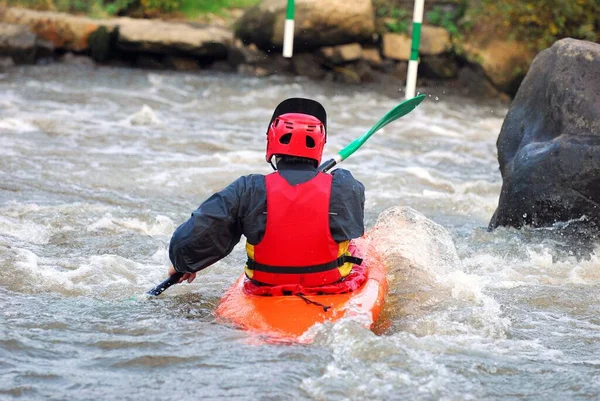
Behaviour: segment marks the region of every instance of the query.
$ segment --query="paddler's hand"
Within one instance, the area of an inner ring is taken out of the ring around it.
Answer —
[[[196,277],[196,273],[185,273],[180,279],[178,282],[178,283],[182,283],[182,282],[187,280],[188,283],[192,283],[195,279]],[[168,275],[170,276],[176,273],[176,271],[173,266],[171,266],[168,271]]]

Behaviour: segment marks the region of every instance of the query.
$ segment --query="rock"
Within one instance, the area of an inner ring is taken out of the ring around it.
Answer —
[[[88,46],[90,55],[95,61],[102,62],[109,59],[114,51],[116,38],[116,32],[118,31],[113,29],[109,30],[105,26],[101,26],[93,32],[92,31],[88,37]]]
[[[18,63],[31,63],[35,60],[36,48],[36,36],[27,27],[14,24],[0,23],[0,53],[4,56],[10,56],[12,60]]]
[[[108,20],[97,20],[63,13],[45,12],[14,8],[8,8],[0,11],[0,21],[27,26],[30,30],[41,38],[51,42],[56,49],[78,53],[87,52],[97,61],[104,61],[110,58],[113,52],[117,50],[130,53],[146,53],[178,55],[204,59],[208,62],[226,58],[233,39],[233,34],[227,29],[222,27],[161,21],[126,18],[115,18]]]
[[[255,76],[260,78],[272,75],[272,72],[269,70],[265,68],[258,66],[257,65],[254,72]]]
[[[0,73],[2,73],[6,72],[16,65],[11,57],[4,56],[1,56],[0,59]]]
[[[396,64],[390,75],[397,79],[398,79],[405,83],[407,78],[408,64],[406,61],[402,61],[397,63]]]
[[[457,77],[459,68],[455,58],[442,55],[438,55],[434,56],[425,56],[421,57],[419,67],[419,74],[426,78],[439,79],[449,79]]]
[[[273,71],[273,73],[284,74],[292,74],[294,70],[293,63],[292,59],[290,58],[283,57],[281,53],[276,53],[275,55],[271,54],[269,58],[269,63],[267,64]]]
[[[411,38],[408,36],[403,34],[389,33],[385,33],[382,38],[382,53],[385,58],[396,60],[409,60],[410,58]]]
[[[269,69],[263,67],[251,65],[241,64],[243,65],[239,65],[237,71],[241,74],[260,78],[269,76],[273,74],[273,71]]]
[[[49,59],[53,57],[55,49],[54,44],[50,41],[39,38],[36,38],[36,59]]]
[[[369,63],[364,60],[358,60],[358,61],[341,65],[333,66],[333,76],[331,76],[331,80],[348,84],[359,84],[365,82],[373,82],[376,76]]]
[[[375,25],[373,8],[371,0],[329,0],[325,1],[303,0],[296,0],[295,5],[295,24],[294,51],[299,52],[316,49],[321,47],[352,43],[370,41],[375,31]],[[248,10],[236,23],[235,35],[247,43],[254,43],[259,47],[266,50],[281,49],[283,44],[283,35],[287,0],[264,0],[258,5]]]
[[[239,65],[234,68],[229,62],[225,61],[216,61],[209,66],[210,70],[219,72],[230,73],[236,72],[236,69],[241,75],[240,67],[244,66],[243,65]]]
[[[240,75],[253,76],[254,74],[254,66],[245,64],[241,64],[237,66],[237,73],[242,74]],[[226,63],[222,63],[225,64],[230,68],[232,67]],[[217,63],[215,63],[214,67],[217,67]],[[221,62],[219,62],[219,67],[221,64]],[[228,71],[224,71],[222,72],[226,72]]]
[[[357,60],[357,61],[346,66],[350,68],[360,77],[361,82],[374,82],[374,77],[373,70],[368,62],[364,60]]]
[[[80,55],[74,55],[71,51],[62,56],[59,60],[63,63],[88,68],[94,68],[96,65],[93,59],[89,57]]]
[[[88,44],[88,36],[95,31],[101,26],[106,26],[106,29],[110,30],[114,29],[115,20],[97,20],[63,13],[49,12],[44,12],[18,8],[8,8],[0,11],[0,21],[27,26],[34,33],[42,39],[52,42],[55,48],[69,51],[80,52],[87,50]]]
[[[422,25],[419,47],[419,56],[430,55],[440,55],[449,52],[452,48],[452,43],[449,32],[443,28],[434,26]],[[382,42],[382,52],[384,57],[399,60],[409,60],[410,58],[412,39],[412,27],[407,34],[387,33],[383,35]]]
[[[557,222],[585,218],[586,222],[596,228],[600,228],[600,44],[572,39],[562,39],[537,55],[520,87],[505,119],[497,142],[498,156],[503,183],[498,206],[490,222],[490,230],[499,226],[520,227],[527,224],[536,227],[549,226]]]
[[[155,55],[141,53],[136,55],[135,60],[135,65],[140,68],[146,69],[161,70],[166,69],[166,67],[162,60],[162,58],[156,55]]]
[[[419,54],[422,56],[427,56],[438,55],[446,53],[452,49],[452,43],[449,32],[444,28],[436,26],[422,25],[421,35],[419,47]],[[412,28],[408,30],[412,36]]]
[[[362,58],[370,64],[371,66],[376,67],[380,66],[382,62],[382,60],[379,49],[377,48],[363,48],[362,53]]]
[[[499,28],[486,26],[475,28],[472,34],[465,37],[463,42],[457,44],[460,53],[464,55],[469,62],[480,65],[486,75],[497,89],[511,95],[515,94],[528,69],[534,54],[525,42],[509,39],[511,33],[505,33]]]
[[[164,63],[167,68],[173,69],[177,71],[193,71],[199,69],[198,61],[194,58],[178,56],[167,56],[164,61]]]
[[[498,91],[485,75],[480,66],[473,66],[466,66],[459,69],[458,74],[458,81],[465,90],[465,95],[474,96],[480,98],[498,97],[499,93]]]
[[[353,85],[359,84],[362,82],[361,77],[354,69],[348,66],[335,66],[333,70],[334,74],[332,78],[333,81]]]
[[[246,64],[255,65],[267,62],[268,57],[266,53],[258,49],[256,46],[253,45],[249,46],[237,45],[230,48],[228,55],[227,60],[234,68],[241,64]]]
[[[191,56],[203,59],[215,60],[227,58],[228,48],[233,42],[232,32],[224,28],[215,26],[195,27],[182,23],[170,23],[158,20],[138,20],[127,18],[120,18],[117,45],[119,49],[126,52],[164,54],[175,54]]]
[[[353,44],[342,45],[331,47],[326,47],[319,49],[324,58],[329,62],[333,64],[342,64],[357,60],[362,58],[362,48],[360,44],[356,43],[351,43]]]
[[[325,72],[321,65],[323,61],[320,55],[319,56],[311,53],[297,53],[292,59],[292,63],[294,72],[298,75],[307,77],[316,80],[324,78]]]
[[[373,67],[377,70],[380,71],[385,74],[390,74],[395,70],[398,63],[397,61],[390,59],[382,59],[381,63]]]

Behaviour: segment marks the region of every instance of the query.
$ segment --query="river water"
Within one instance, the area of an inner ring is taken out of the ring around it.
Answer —
[[[58,65],[19,68],[0,76],[0,400],[585,400],[600,398],[600,264],[594,243],[583,253],[560,228],[486,231],[486,226],[495,209],[501,186],[495,143],[507,109],[505,105],[461,98],[437,87],[419,108],[378,133],[343,165],[367,186],[366,225],[372,228],[381,213],[397,205],[423,218],[434,234],[423,234],[416,229],[388,229],[386,250],[403,243],[405,252],[441,238],[456,256],[450,263],[424,250],[395,265],[398,255],[390,256],[390,293],[384,309],[384,320],[373,333],[351,319],[315,328],[311,344],[286,345],[263,343],[215,318],[214,311],[220,297],[241,271],[244,258],[243,246],[238,246],[229,257],[202,272],[193,284],[173,287],[156,299],[145,299],[144,292],[165,278],[168,262],[167,248],[171,233],[203,200],[242,174],[270,172],[264,160],[265,128],[275,105],[288,96],[314,97],[328,109],[330,135],[325,154],[330,156],[364,132],[402,99],[402,92],[329,85],[288,77],[259,79],[230,75],[181,73]]]

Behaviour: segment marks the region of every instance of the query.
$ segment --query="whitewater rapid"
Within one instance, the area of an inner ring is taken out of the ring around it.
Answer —
[[[399,89],[397,98],[370,88],[324,84],[293,77],[254,78],[214,73],[197,74],[57,65],[15,68],[0,78],[0,399],[55,400],[194,400],[396,400],[595,399],[600,397],[600,262],[596,244],[573,241],[561,228],[486,231],[501,189],[495,142],[508,107],[504,104],[457,97],[446,89],[428,88],[428,99],[412,113],[382,129],[343,165],[366,185],[366,227],[379,227],[377,246],[389,265],[390,293],[375,333],[350,319],[312,329],[313,344],[284,346],[254,342],[247,334],[215,319],[214,310],[221,295],[240,273],[245,259],[242,242],[229,257],[200,273],[194,284],[175,286],[156,299],[145,299],[143,293],[166,277],[169,236],[203,200],[243,174],[270,172],[264,160],[266,126],[274,107],[286,97],[301,96],[318,99],[328,111],[329,138],[324,153],[332,155],[367,130],[404,97]]]

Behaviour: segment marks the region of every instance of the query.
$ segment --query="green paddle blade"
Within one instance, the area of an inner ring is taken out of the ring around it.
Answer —
[[[338,153],[342,160],[344,160],[354,153],[358,149],[376,132],[385,126],[392,122],[409,113],[413,110],[424,100],[426,96],[424,93],[413,98],[405,100],[387,113],[367,132],[344,148]]]

